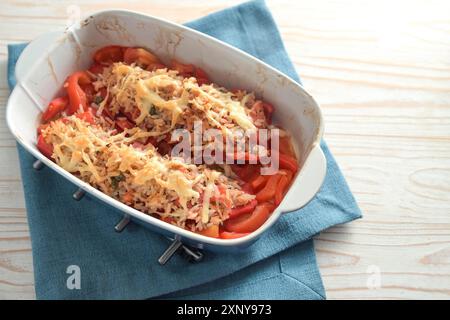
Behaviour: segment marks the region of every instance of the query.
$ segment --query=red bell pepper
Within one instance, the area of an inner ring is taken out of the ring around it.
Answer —
[[[44,155],[48,158],[51,159],[53,152],[53,145],[50,144],[46,142],[42,134],[41,134],[38,136],[37,147],[43,155]]]
[[[249,194],[255,194],[255,192],[250,182],[248,182],[244,183],[241,187],[242,191],[243,191]]]
[[[69,102],[67,97],[58,97],[51,101],[48,106],[46,110],[42,115],[42,120],[43,122],[47,122],[59,115],[63,111],[67,108]]]
[[[38,136],[42,134],[42,131],[46,129],[50,124],[42,124],[38,126],[37,130],[37,134]]]
[[[287,176],[282,175],[280,179],[276,191],[274,200],[274,204],[277,206],[280,204],[284,196],[285,191],[288,185],[289,181],[287,177]]]
[[[286,136],[287,137],[279,137],[279,152],[280,154],[284,154],[291,157],[295,157],[295,154],[291,143],[291,139],[290,138]]]
[[[243,237],[248,235],[250,233],[243,233],[231,232],[223,231],[219,233],[219,238],[224,239],[234,239]]]
[[[94,115],[96,112],[96,110],[90,107],[87,110],[87,111],[81,113],[77,113],[75,116],[80,119],[90,124],[95,124],[95,119]]]
[[[271,176],[270,176],[266,184],[263,189],[260,190],[256,195],[256,200],[260,203],[262,203],[270,200],[274,198],[278,184],[279,180],[280,180],[281,176],[280,174],[275,174]]]
[[[288,170],[294,173],[297,172],[298,168],[298,163],[296,159],[295,158],[288,155],[283,154],[279,154],[279,162],[280,168]]]
[[[201,231],[198,231],[198,235],[199,234],[210,237],[215,238],[219,238],[219,226],[217,225],[211,225],[211,226]]]
[[[229,215],[229,218],[235,218],[244,214],[251,213],[254,209],[258,203],[255,199],[245,205],[237,207],[232,209]]]
[[[233,219],[229,219],[224,222],[224,227],[226,231],[244,233],[252,232],[256,230],[263,225],[270,215],[273,210],[273,205],[268,203],[264,203],[255,207],[253,213],[249,214],[242,215],[238,217]]]
[[[259,175],[257,178],[252,181],[251,180],[251,185],[255,191],[258,191],[264,187],[267,182],[269,178],[269,176],[267,175]]]
[[[94,100],[94,96],[95,98],[96,93],[95,89],[92,83],[87,83],[89,84],[84,84],[80,85],[81,90],[85,93],[86,97],[86,102],[88,107]]]
[[[71,75],[68,79],[66,85],[66,89],[69,97],[70,105],[67,111],[68,115],[72,115],[80,109],[85,110],[87,109],[87,105],[88,103],[86,93],[82,89],[80,85],[85,85],[90,84],[91,80],[89,76],[86,72],[82,71],[78,71]]]

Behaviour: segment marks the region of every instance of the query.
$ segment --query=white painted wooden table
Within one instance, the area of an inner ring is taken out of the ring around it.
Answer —
[[[328,297],[332,299],[367,298],[419,298],[450,299],[450,15],[450,3],[446,1],[415,0],[407,1],[304,0],[300,1],[268,1],[290,54],[306,87],[322,105],[326,123],[326,139],[338,161],[364,214],[364,219],[326,231],[315,239],[319,263]],[[0,6],[0,299],[21,299],[34,298],[31,250],[15,144],[5,124],[5,106],[8,96],[6,77],[7,44],[28,41],[47,31],[63,28],[70,20],[99,9],[119,7],[142,11],[178,22],[185,22],[240,1],[149,1],[51,1],[1,0]]]

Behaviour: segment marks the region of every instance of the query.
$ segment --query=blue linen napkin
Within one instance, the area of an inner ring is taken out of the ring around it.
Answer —
[[[38,172],[32,169],[34,158],[19,146],[18,148],[32,243],[36,293],[38,299],[135,299],[154,298],[185,299],[325,299],[325,294],[315,257],[312,236],[329,227],[362,217],[360,211],[328,147],[323,141],[322,146],[327,159],[327,173],[324,184],[315,198],[303,209],[283,216],[260,240],[243,253],[235,254],[219,254],[207,252],[203,261],[198,264],[191,264],[178,255],[174,256],[166,266],[160,266],[156,260],[169,244],[166,239],[139,226],[131,224],[120,234],[115,232],[113,227],[121,217],[121,213],[102,205],[88,197],[79,202],[72,201],[71,195],[77,188],[52,171],[46,168]],[[207,16],[186,25],[234,45],[272,65],[296,80],[300,81],[288,56],[270,12],[263,1],[252,1]],[[8,79],[11,89],[15,85],[14,66],[25,45],[9,45]],[[80,268],[81,289],[71,289],[67,287],[68,269],[72,264]]]

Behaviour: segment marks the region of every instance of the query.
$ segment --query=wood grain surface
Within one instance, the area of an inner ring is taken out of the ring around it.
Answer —
[[[288,51],[307,89],[319,102],[323,108],[326,126],[325,138],[333,152],[364,214],[364,219],[328,230],[315,239],[318,260],[329,299],[450,299],[450,40],[450,3],[446,1],[420,1],[304,0],[299,1],[267,1],[279,26]],[[0,299],[34,299],[31,248],[15,143],[5,124],[5,106],[9,93],[6,81],[7,44],[28,41],[50,30],[61,29],[71,20],[97,10],[118,7],[141,11],[179,22],[184,22],[240,2],[203,0],[191,1],[59,1],[1,0],[0,6]]]

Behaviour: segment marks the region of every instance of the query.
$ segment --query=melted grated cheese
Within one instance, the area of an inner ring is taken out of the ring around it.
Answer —
[[[187,164],[180,158],[170,158],[161,156],[151,144],[142,149],[134,148],[131,144],[145,134],[141,129],[135,128],[119,134],[97,125],[91,125],[74,116],[60,120],[52,121],[49,126],[42,131],[44,139],[53,146],[53,153],[52,157],[58,165],[89,183],[103,192],[119,200],[128,202],[131,194],[133,199],[131,205],[137,209],[150,214],[157,214],[163,217],[170,217],[177,226],[186,227],[188,221],[194,221],[188,225],[194,231],[203,229],[210,225],[212,220],[220,222],[226,220],[229,214],[229,208],[222,208],[223,204],[211,202],[212,196],[218,185],[224,185],[228,190],[232,190],[236,198],[245,197],[250,201],[253,197],[242,191],[236,181],[229,179],[220,172],[201,166]]]
[[[192,120],[193,113],[199,119],[204,119],[212,127],[220,129],[226,135],[232,134],[230,129],[257,130],[249,114],[250,110],[246,106],[248,95],[239,101],[231,92],[214,85],[205,85],[199,86],[194,78],[184,78],[178,75],[176,71],[164,69],[153,71],[144,70],[136,66],[132,66],[116,63],[110,68],[106,69],[96,84],[96,88],[105,87],[111,95],[110,111],[114,114],[128,112],[133,113],[137,111],[138,115],[133,119],[140,128],[150,129],[158,135],[168,132],[176,126],[187,127]],[[155,115],[150,112],[153,108],[157,111]]]
[[[140,113],[139,117],[135,120],[138,125],[149,115],[149,111],[152,106],[154,106],[160,109],[165,109],[172,113],[171,128],[173,128],[177,122],[179,117],[188,103],[188,99],[186,94],[183,94],[181,98],[172,100],[163,100],[156,91],[159,85],[164,85],[173,84],[178,85],[175,80],[165,75],[158,75],[146,80],[141,80],[136,83],[136,103]]]

